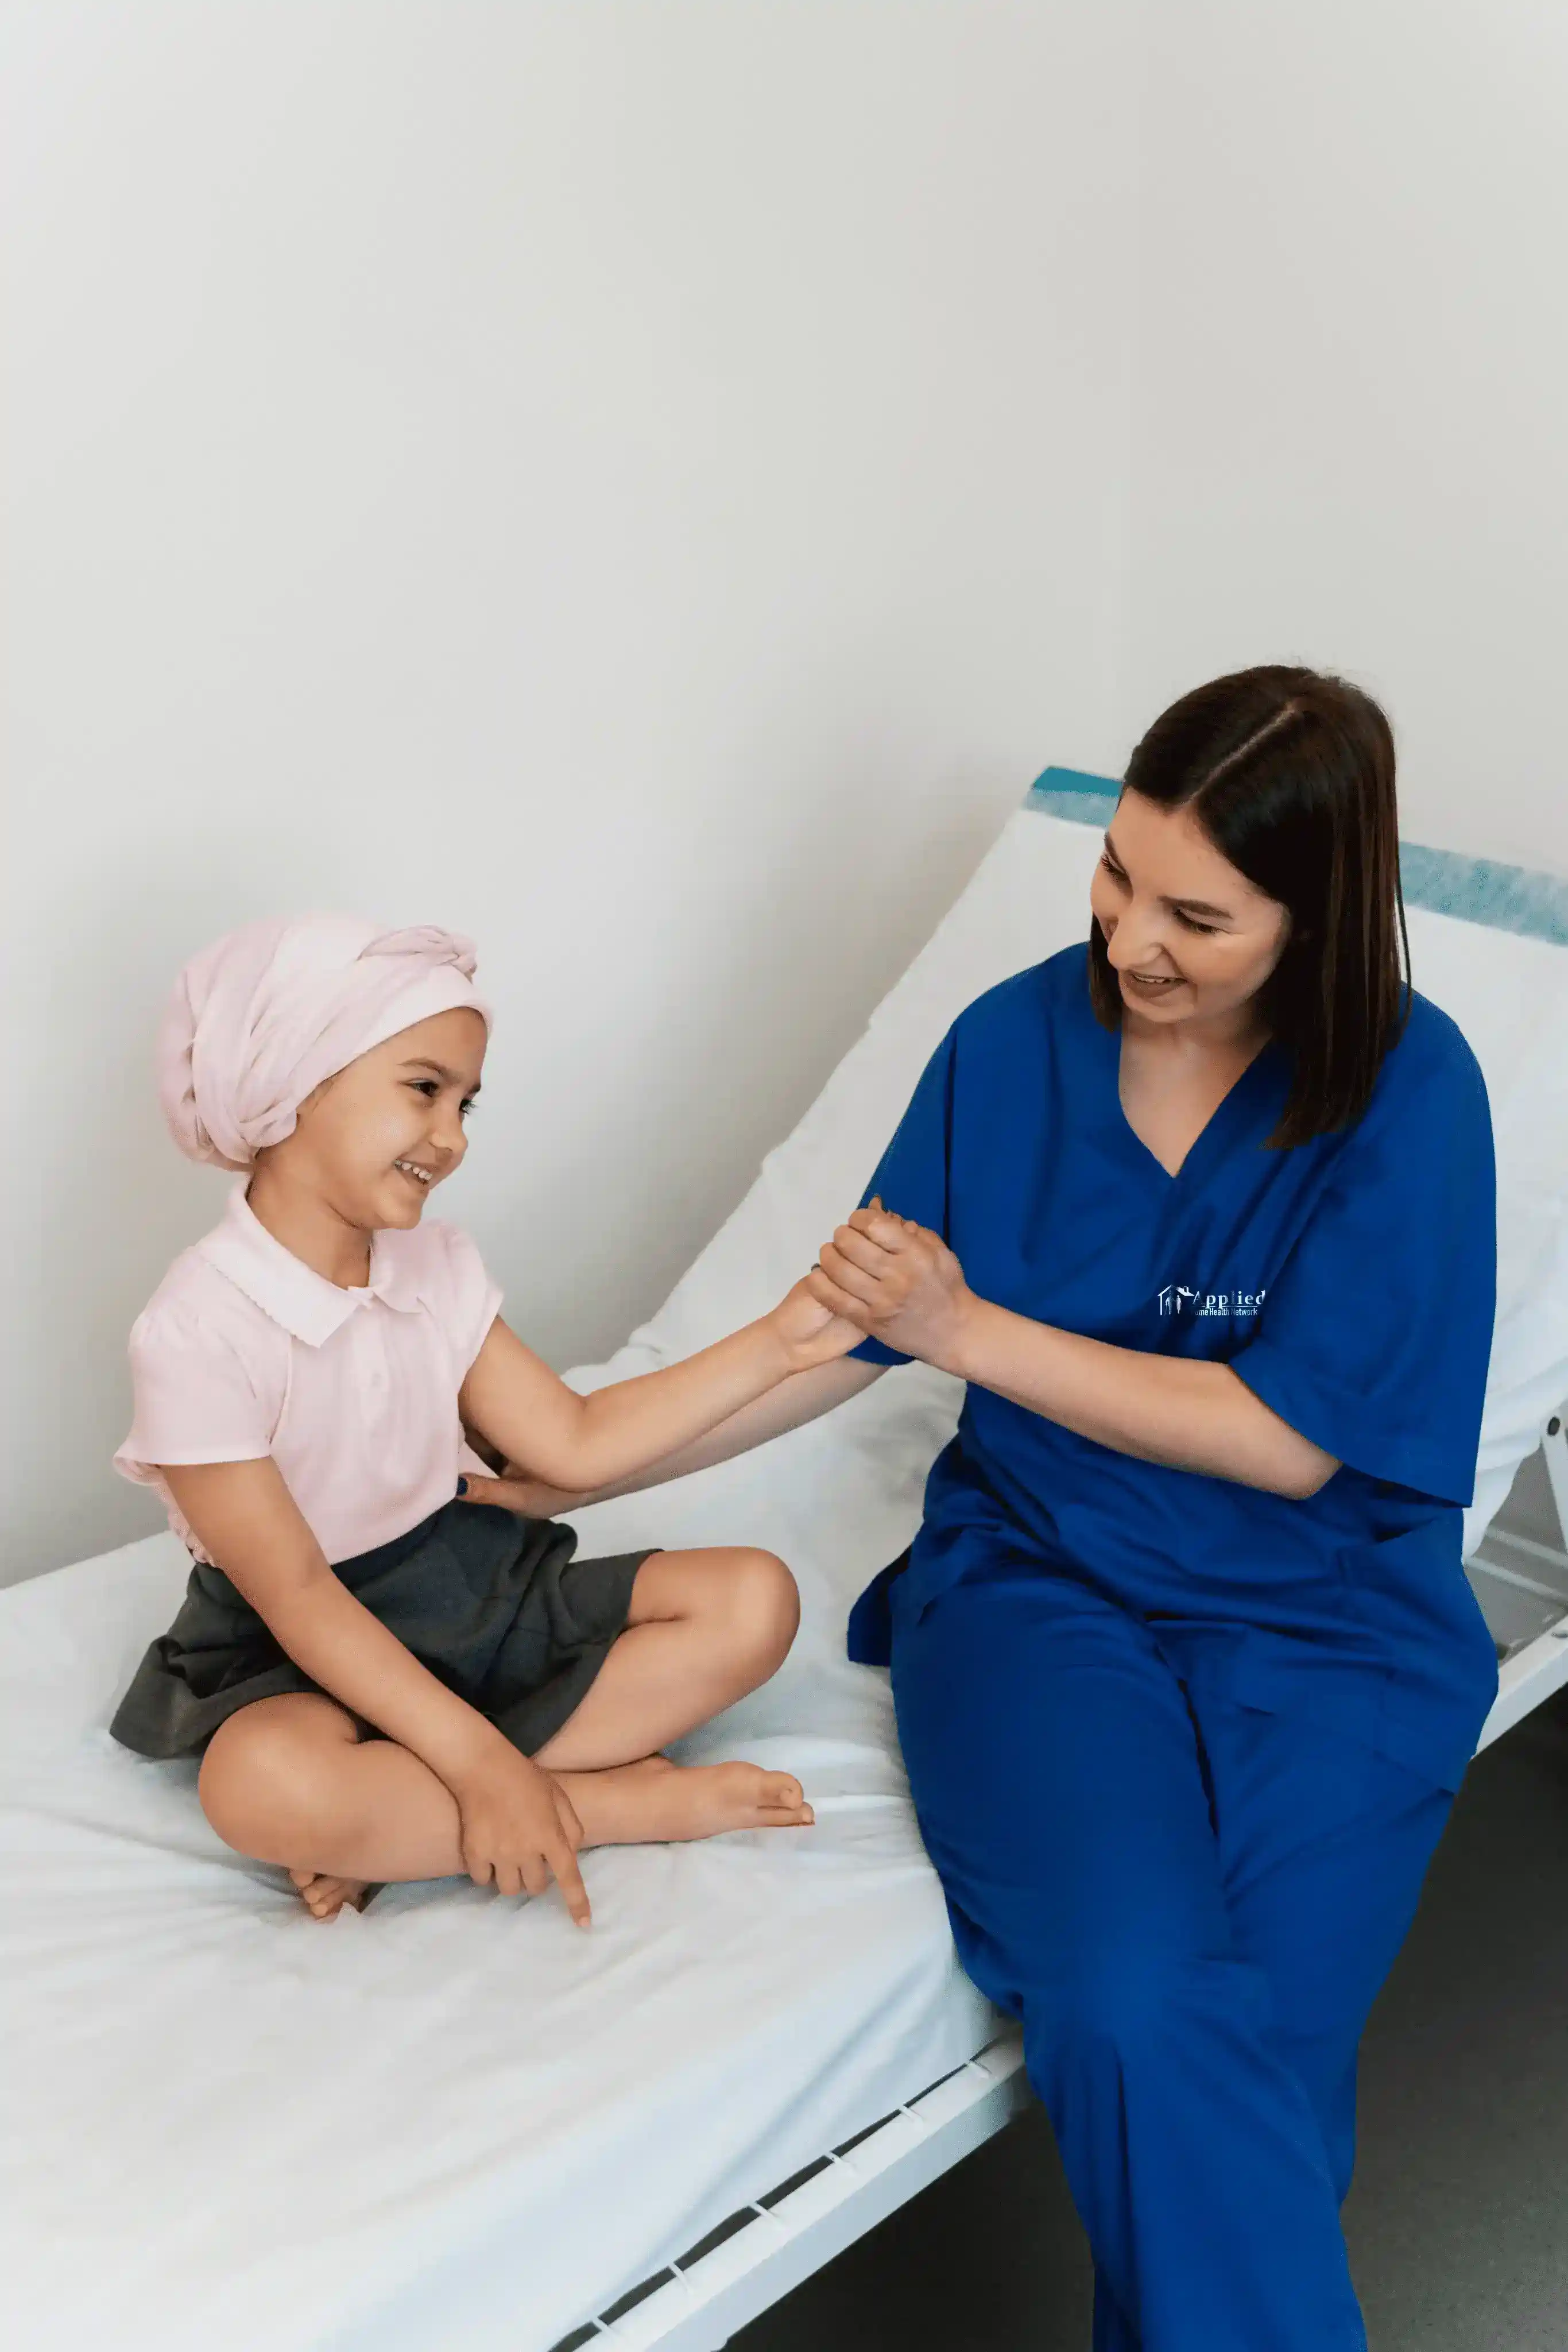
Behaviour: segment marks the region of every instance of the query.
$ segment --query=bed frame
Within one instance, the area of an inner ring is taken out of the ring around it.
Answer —
[[[563,2338],[553,2352],[582,2352],[592,2345],[624,2352],[717,2352],[737,2332],[998,2132],[1023,2103],[1026,2094],[1020,2038],[1011,2031],[856,2138],[825,2156],[729,2220],[589,2324]]]
[[[1479,1745],[1482,1749],[1568,1683],[1568,1407],[1548,1420],[1538,1454],[1524,1464],[1515,1492],[1538,1470],[1544,1473],[1545,1508],[1538,1512],[1549,1538],[1519,1532],[1495,1520],[1466,1567],[1500,1651],[1500,1689]]]
[[[747,2326],[1002,2128],[1028,2099],[1020,2035],[1009,2026],[971,2060],[737,2213],[554,2347],[552,2352],[716,2352]],[[1500,1688],[1478,1745],[1479,1753],[1568,1683],[1568,1410],[1552,1415],[1514,1489],[1531,1534],[1495,1522],[1465,1565],[1500,1653]],[[1568,886],[1522,870],[1405,844],[1401,866],[1407,901],[1568,944]],[[1112,779],[1051,767],[1031,789],[1030,805],[1081,823],[1104,824],[1113,808],[1117,787]]]

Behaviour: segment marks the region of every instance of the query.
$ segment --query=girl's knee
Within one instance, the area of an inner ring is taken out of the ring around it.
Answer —
[[[737,1638],[749,1661],[770,1674],[785,1658],[799,1629],[800,1596],[789,1566],[770,1552],[748,1549],[734,1554],[729,1586]]]
[[[308,1859],[308,1847],[330,1805],[335,1750],[356,1743],[353,1724],[335,1707],[304,1716],[280,1703],[262,1702],[228,1720],[214,1737],[203,1759],[198,1784],[200,1801],[208,1822],[225,1843],[255,1859],[287,1865]]]

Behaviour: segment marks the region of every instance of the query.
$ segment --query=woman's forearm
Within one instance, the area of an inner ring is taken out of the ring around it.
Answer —
[[[1325,1484],[1340,1465],[1267,1407],[1229,1366],[1120,1348],[1032,1320],[977,1297],[967,1284],[958,1257],[941,1236],[872,1202],[836,1231],[806,1286],[820,1305],[894,1348],[992,1391],[1079,1434],[1130,1456],[1305,1499]]]
[[[1314,1494],[1338,1468],[1335,1459],[1301,1435],[1253,1394],[1231,1367],[1126,1349],[1051,1327],[974,1298],[965,1310],[949,1370],[1091,1440],[1129,1455],[1298,1497]]]

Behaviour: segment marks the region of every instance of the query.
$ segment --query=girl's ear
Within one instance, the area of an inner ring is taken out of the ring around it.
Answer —
[[[342,1074],[335,1073],[322,1080],[297,1105],[296,1118],[298,1122],[317,1108],[334,1085],[336,1077]]]

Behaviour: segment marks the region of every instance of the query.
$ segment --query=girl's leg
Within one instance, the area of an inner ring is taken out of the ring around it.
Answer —
[[[1047,2107],[1096,2261],[1096,2352],[1365,2352],[1339,2219],[1340,2189],[1317,2099],[1298,2073],[1261,1953],[1273,1936],[1237,1937],[1198,1737],[1183,1689],[1145,1627],[1091,1593],[1024,1570],[1017,1579],[957,1587],[894,1636],[894,1683],[901,1737],[926,1846],[943,1881],[962,1958],[978,1984],[1023,2021],[1030,2074]],[[1356,1848],[1357,1792],[1335,1786],[1320,1806],[1309,1769],[1289,1775],[1258,1767],[1248,1835],[1272,1861],[1257,1877],[1283,1886],[1297,1857],[1341,1839],[1340,1875],[1301,1881],[1306,1903],[1284,1904],[1298,1936],[1312,1936],[1309,1906],[1338,1906],[1345,1885],[1384,1870],[1409,1884],[1413,1854],[1378,1843],[1381,1824]],[[1369,1977],[1354,1907],[1318,1944],[1324,1972]],[[1325,2001],[1344,2023],[1360,1998]]]
[[[787,1654],[799,1623],[799,1595],[787,1566],[767,1551],[732,1548],[655,1553],[643,1562],[634,1582],[627,1624],[575,1712],[535,1757],[568,1790],[590,1844],[698,1838],[733,1828],[810,1826],[815,1818],[794,1775],[740,1761],[677,1768],[657,1752],[770,1678]]]
[[[419,1759],[388,1740],[362,1740],[354,1718],[325,1695],[297,1694],[255,1702],[230,1717],[213,1737],[203,1759],[198,1789],[204,1811],[219,1835],[237,1852],[289,1870],[308,1908],[326,1919],[373,1883],[455,1874],[462,1866],[455,1800]]]
[[[768,1677],[788,1650],[799,1611],[789,1573],[767,1553],[719,1551],[654,1555],[638,1573],[628,1631],[616,1643],[583,1704],[538,1758],[563,1785],[583,1825],[585,1844],[686,1840],[738,1829],[808,1825],[812,1818],[794,1778],[742,1762],[677,1769],[653,1751]],[[253,1703],[222,1725],[204,1757],[199,1790],[209,1821],[235,1849],[289,1870],[309,1908],[327,1918],[372,1884],[461,1874],[459,1809],[445,1785],[416,1757],[390,1740],[361,1740],[353,1717],[323,1695],[303,1694]],[[614,1711],[600,1699],[607,1681],[630,1708],[629,1728],[617,1738]]]
[[[535,1759],[554,1772],[592,1771],[648,1758],[767,1681],[785,1660],[799,1624],[799,1595],[785,1563],[763,1550],[731,1549],[658,1552],[644,1561],[636,1575],[627,1624],[577,1710]]]

